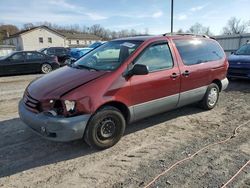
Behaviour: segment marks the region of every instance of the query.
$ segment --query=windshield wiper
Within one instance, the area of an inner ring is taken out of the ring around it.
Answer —
[[[79,67],[77,68],[82,68],[90,70],[100,71],[98,69],[84,65],[79,64],[75,66],[77,67],[75,68]]]

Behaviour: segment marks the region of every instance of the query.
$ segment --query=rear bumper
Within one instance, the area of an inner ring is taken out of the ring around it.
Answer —
[[[226,78],[222,80],[221,81],[222,86],[221,91],[225,90],[228,86],[229,82],[227,78]]]
[[[19,115],[22,121],[26,124],[35,132],[41,136],[45,138],[50,140],[57,141],[65,142],[80,139],[82,138],[89,119],[91,115],[90,114],[86,115],[81,115],[73,117],[66,118],[64,117],[56,117],[48,115],[44,113],[40,113],[36,114],[26,109],[22,100],[21,100],[19,104]]]

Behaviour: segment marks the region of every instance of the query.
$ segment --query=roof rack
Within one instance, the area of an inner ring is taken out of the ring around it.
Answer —
[[[166,33],[164,34],[163,35],[163,36],[172,35],[177,35],[186,36],[184,35],[192,36],[196,37],[197,36],[205,38],[210,38],[215,39],[209,36],[204,34],[200,34],[188,33]]]

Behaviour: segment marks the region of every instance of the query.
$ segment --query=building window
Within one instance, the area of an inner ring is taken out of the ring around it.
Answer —
[[[77,40],[77,44],[79,44],[79,40]]]
[[[39,37],[39,43],[43,43],[43,37]]]
[[[48,43],[52,43],[52,38],[50,37],[48,37]]]

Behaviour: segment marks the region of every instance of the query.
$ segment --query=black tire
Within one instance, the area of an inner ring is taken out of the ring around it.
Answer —
[[[122,115],[121,111],[114,107],[110,106],[105,106],[96,112],[91,118],[88,124],[84,135],[84,139],[86,143],[92,147],[99,149],[105,149],[111,147],[117,143],[123,135],[125,130],[126,124],[126,122],[123,115]]]
[[[44,74],[46,74],[52,71],[53,69],[53,68],[50,64],[46,63],[43,63],[41,66],[41,72]]]
[[[213,109],[216,105],[218,101],[219,97],[219,90],[220,92],[218,85],[214,83],[213,83],[208,86],[207,90],[203,99],[200,103],[200,105],[203,109],[208,110],[209,110]],[[213,99],[212,101],[211,96],[213,92],[215,95],[215,91],[217,96],[213,98]]]

